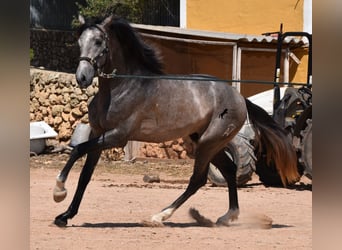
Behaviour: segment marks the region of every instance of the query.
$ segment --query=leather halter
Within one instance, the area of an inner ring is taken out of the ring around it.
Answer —
[[[107,54],[109,50],[107,45],[108,37],[105,31],[98,25],[94,25],[90,27],[94,27],[101,31],[104,35],[105,39],[105,48],[96,56],[92,58],[88,57],[79,57],[79,61],[84,61],[82,60],[89,62],[91,64],[95,71],[96,71],[100,70],[98,68],[97,62],[98,64],[98,59],[102,57],[106,54]]]

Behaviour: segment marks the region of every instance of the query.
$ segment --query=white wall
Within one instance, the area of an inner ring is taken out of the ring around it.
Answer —
[[[187,24],[186,26],[187,23],[186,8],[187,1],[185,0],[180,0],[180,27],[182,28],[186,28]]]
[[[303,24],[303,31],[312,34],[312,0],[304,0],[304,4],[303,11],[304,11],[303,15],[304,19]]]

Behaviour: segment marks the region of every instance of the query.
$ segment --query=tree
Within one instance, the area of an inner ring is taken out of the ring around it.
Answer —
[[[126,19],[131,22],[137,23],[141,23],[143,10],[144,0],[86,0],[85,6],[78,2],[76,2],[78,9],[79,14],[87,18],[99,18],[101,19],[112,14],[120,16]],[[73,27],[78,26],[78,17],[74,17],[72,24]]]

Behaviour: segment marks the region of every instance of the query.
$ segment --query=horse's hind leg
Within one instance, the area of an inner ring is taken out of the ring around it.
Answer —
[[[211,161],[219,170],[223,176],[226,180],[228,185],[229,201],[229,209],[226,214],[219,218],[216,223],[220,225],[224,225],[229,226],[229,221],[233,221],[238,219],[239,211],[238,199],[236,179],[237,166],[235,164],[225,153],[222,149]]]
[[[198,189],[206,184],[209,166],[209,161],[222,150],[227,143],[235,136],[243,124],[244,120],[236,121],[236,124],[232,123],[227,124],[226,122],[222,122],[222,119],[218,118],[211,125],[210,129],[208,128],[198,141],[196,152],[195,162],[192,176],[191,177],[187,188],[184,193],[169,206],[164,209],[159,213],[153,216],[152,217],[152,222],[159,223],[171,217],[175,210],[179,207],[191,196],[198,191]],[[233,193],[229,196],[232,200],[232,204],[236,204],[238,209],[237,203],[236,176],[236,166],[234,171],[228,172],[222,168],[226,180],[230,180],[234,178],[234,181],[229,181],[230,189]],[[219,222],[224,220],[224,216]],[[230,117],[224,118],[230,120]],[[235,201],[234,201],[234,191],[235,193]],[[231,215],[230,218],[234,218]]]
[[[210,147],[200,147],[200,145],[197,149],[195,161],[192,175],[189,182],[188,186],[183,194],[178,197],[173,203],[164,209],[159,213],[151,217],[153,223],[161,224],[165,220],[171,217],[174,212],[178,208],[191,196],[198,191],[198,189],[205,185],[207,181],[207,178],[209,166],[209,162],[211,157],[210,152],[208,149]]]
[[[85,189],[90,180],[95,167],[101,154],[101,150],[95,150],[97,151],[88,152],[86,161],[81,173],[80,176],[76,192],[75,193],[74,197],[67,211],[61,214],[56,217],[54,223],[59,226],[66,226],[67,224],[67,220],[73,217],[77,214]]]
[[[217,152],[221,148],[227,143],[225,141],[217,142],[214,140],[206,140],[202,136],[201,143],[197,144],[195,161],[192,175],[189,182],[188,186],[184,192],[184,193],[179,196],[172,204],[165,208],[159,213],[152,216],[152,222],[154,223],[161,224],[165,220],[171,217],[174,212],[188,199],[194,194],[203,186],[207,183],[209,166],[209,162],[211,159]],[[212,138],[210,135],[206,138]]]

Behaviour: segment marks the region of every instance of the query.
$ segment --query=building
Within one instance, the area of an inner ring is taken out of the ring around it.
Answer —
[[[263,33],[279,31],[281,23],[284,31],[303,31],[311,33],[311,0],[293,2],[288,0],[274,1],[269,0],[265,1],[235,0],[228,1],[222,0],[207,1],[201,0],[181,0],[179,1],[168,1],[170,10],[179,12],[179,27],[164,27],[162,18],[159,20],[160,26],[135,25],[148,41],[153,43],[160,49],[166,63],[166,72],[173,74],[210,74],[225,79],[233,80],[262,81],[272,82],[274,78],[277,36],[262,36]],[[289,37],[283,47],[281,78],[282,82],[306,83],[307,79],[308,59],[308,41],[301,37]],[[270,85],[263,84],[245,83],[241,84],[237,83],[237,87],[244,96],[249,96],[270,88]],[[176,4],[180,5],[178,9]]]

